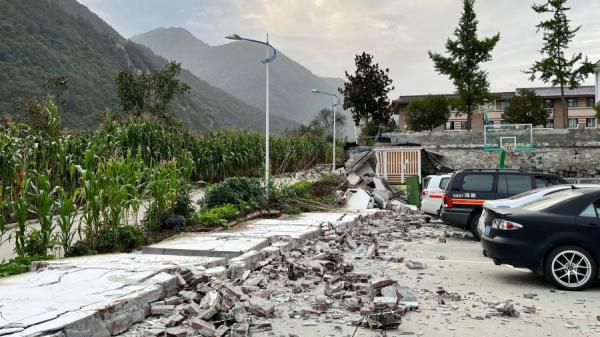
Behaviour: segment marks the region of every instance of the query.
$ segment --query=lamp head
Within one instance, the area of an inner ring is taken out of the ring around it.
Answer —
[[[316,89],[312,89],[312,92],[315,93],[320,93],[320,91]]]
[[[242,39],[240,35],[236,34],[233,34],[225,37],[228,39],[235,40],[240,40]]]

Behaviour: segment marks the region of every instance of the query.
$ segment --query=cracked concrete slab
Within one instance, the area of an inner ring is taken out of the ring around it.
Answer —
[[[54,331],[62,330],[66,337],[75,336],[109,336],[126,330],[131,325],[144,319],[149,314],[149,303],[171,295],[177,288],[176,276],[169,273],[182,267],[204,270],[212,265],[224,265],[224,259],[206,258],[193,258],[153,255],[129,254],[114,254],[68,259],[34,264],[36,272],[0,279],[0,335],[21,336],[41,336]],[[101,323],[107,333],[96,327]]]
[[[346,213],[329,212],[331,213],[306,213],[281,219],[261,219],[242,224],[227,232],[213,233],[184,233],[150,246],[143,248],[143,254],[158,254],[192,256],[210,256],[223,257],[229,259],[237,257],[252,250],[259,250],[265,248],[275,241],[285,238],[300,240],[310,239],[320,235],[321,224],[327,222],[335,222],[344,217]]]

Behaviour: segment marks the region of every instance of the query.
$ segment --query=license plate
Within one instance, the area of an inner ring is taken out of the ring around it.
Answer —
[[[485,236],[490,236],[491,232],[491,226],[485,226],[484,233]]]

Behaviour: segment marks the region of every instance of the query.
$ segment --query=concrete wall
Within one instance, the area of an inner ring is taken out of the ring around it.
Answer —
[[[518,168],[541,172],[556,173],[566,177],[600,177],[600,131],[596,129],[534,129],[534,136],[535,149],[530,152],[510,153],[507,157],[507,168]],[[406,144],[419,145],[426,149],[440,153],[444,155],[444,165],[454,169],[467,168],[495,168],[499,160],[499,153],[490,153],[483,151],[483,135],[482,131],[460,132],[445,132],[398,133],[390,133],[385,135],[391,139],[392,144]]]

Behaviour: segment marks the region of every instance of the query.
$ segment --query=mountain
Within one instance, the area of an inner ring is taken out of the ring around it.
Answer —
[[[106,109],[120,111],[113,78],[120,70],[129,67],[139,71],[155,71],[160,69],[169,61],[156,55],[148,48],[126,39],[104,21],[75,0],[0,0],[0,113],[14,113],[16,98],[22,96],[40,96],[45,93],[41,79],[44,74],[65,74],[69,80],[68,102],[60,108],[63,121],[66,127],[93,127],[97,122],[97,113]],[[235,127],[259,130],[264,130],[264,112],[260,109],[250,105],[228,93],[201,80],[188,71],[182,71],[180,78],[191,87],[190,93],[179,97],[171,104],[170,109],[189,126],[197,131],[218,127]],[[274,116],[271,123],[274,132],[280,132],[287,128],[295,128],[300,124]]]
[[[228,92],[254,106],[265,109],[265,67],[260,61],[265,58],[265,47],[257,44],[238,41],[216,46],[210,46],[194,36],[183,28],[160,28],[131,38],[133,40],[150,48],[156,53],[168,59],[176,60],[200,78]],[[270,65],[270,106],[273,114],[307,125],[320,109],[330,107],[332,98],[314,95],[310,90],[317,89],[327,92],[337,93],[337,88],[343,85],[343,79],[319,77],[278,50],[277,60]]]

